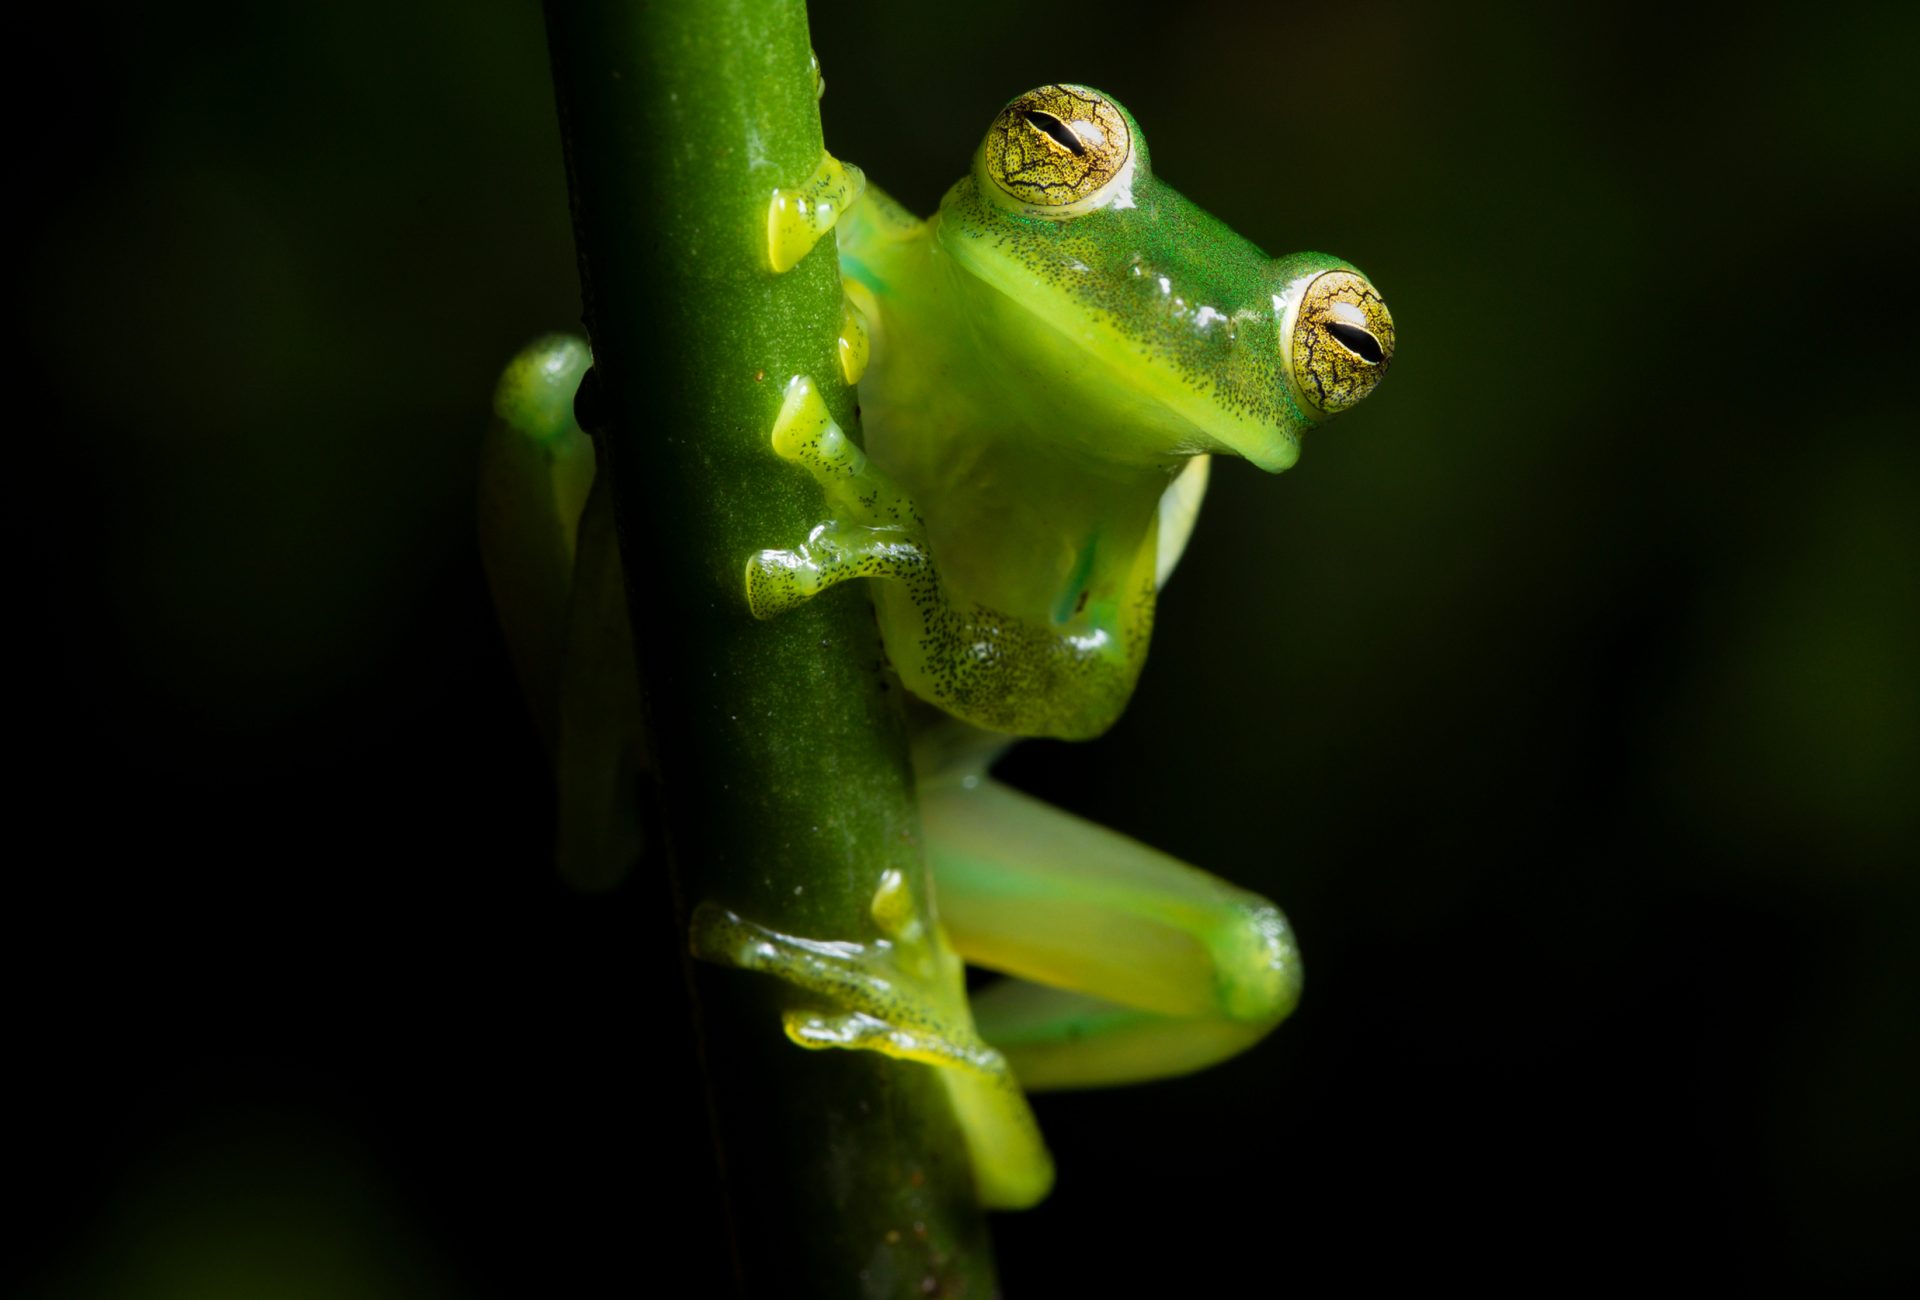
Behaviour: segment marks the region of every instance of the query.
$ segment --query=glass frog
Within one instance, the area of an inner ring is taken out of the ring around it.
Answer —
[[[1387,371],[1395,329],[1379,292],[1348,262],[1313,252],[1272,259],[1156,178],[1139,125],[1114,99],[1082,85],[1044,85],[1007,104],[934,216],[921,221],[830,156],[804,188],[774,193],[768,212],[768,265],[777,275],[834,229],[847,302],[840,348],[845,380],[860,383],[864,450],[833,425],[811,376],[791,377],[770,444],[823,486],[828,516],[806,536],[746,556],[742,599],[768,619],[843,580],[866,578],[890,664],[914,697],[916,785],[939,922],[930,934],[912,916],[899,881],[879,881],[872,911],[884,941],[868,945],[780,934],[708,902],[694,912],[692,941],[701,957],[770,973],[807,988],[828,1010],[790,1012],[786,1032],[802,1046],[877,1050],[939,1068],[966,1135],[980,1193],[990,1206],[1028,1206],[1047,1193],[1053,1170],[1020,1090],[1098,1086],[1181,1075],[1241,1052],[1283,1020],[1298,999],[1302,967],[1286,919],[1267,900],[994,781],[989,766],[1016,736],[1091,738],[1111,727],[1132,693],[1146,655],[1157,595],[1187,543],[1214,454],[1235,454],[1272,473],[1293,465],[1305,433],[1362,400]],[[544,716],[557,721],[562,863],[608,861],[631,851],[621,806],[635,748],[633,688],[618,559],[570,398],[589,361],[582,342],[549,338],[517,358],[502,381],[482,485],[488,564],[520,663],[566,662]],[[968,999],[961,960],[1007,976]]]

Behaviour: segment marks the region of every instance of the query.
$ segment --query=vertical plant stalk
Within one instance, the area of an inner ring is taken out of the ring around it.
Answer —
[[[784,933],[867,942],[876,936],[868,906],[882,871],[904,872],[924,916],[929,899],[898,699],[882,675],[880,646],[864,592],[851,583],[767,624],[753,621],[744,602],[743,566],[756,549],[797,543],[826,512],[817,487],[772,452],[768,436],[789,377],[812,375],[840,427],[856,432],[852,391],[840,379],[836,348],[842,294],[830,235],[789,272],[775,274],[767,258],[766,210],[774,188],[800,186],[824,152],[803,3],[790,0],[547,0],[546,9],[597,387],[602,473],[610,472],[659,784],[651,802],[664,828],[682,944],[688,905],[710,899]],[[753,1295],[994,1295],[985,1228],[958,1133],[932,1070],[857,1051],[802,1052],[783,1037],[777,1012],[800,994],[767,976],[700,966],[691,978],[742,1284]],[[648,1035],[661,989],[636,989],[636,1021],[608,1032]],[[692,1125],[698,1117],[665,1115],[657,1123]],[[649,858],[640,887],[661,872]]]

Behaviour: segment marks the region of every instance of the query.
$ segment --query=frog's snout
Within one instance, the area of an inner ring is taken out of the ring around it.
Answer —
[[[1380,294],[1364,276],[1350,270],[1327,270],[1310,280],[1296,301],[1290,326],[1283,333],[1288,374],[1305,405],[1328,418],[1358,403],[1375,388],[1391,363],[1395,344],[1393,321]]]

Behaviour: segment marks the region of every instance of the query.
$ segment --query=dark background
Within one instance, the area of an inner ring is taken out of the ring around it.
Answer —
[[[1025,746],[1005,768],[1021,784],[1279,899],[1304,937],[1310,992],[1297,1018],[1250,1055],[1192,1080],[1039,1101],[1062,1177],[1044,1208],[997,1222],[1003,1278],[1012,1295],[1087,1294],[1178,1276],[1180,1295],[1452,1280],[1492,1289],[1592,1280],[1861,1285],[1913,1277],[1920,1208],[1920,800],[1920,429],[1912,398],[1920,144],[1912,10],[1896,5],[1590,6],[975,3],[904,14],[878,0],[817,6],[829,145],[915,209],[930,210],[1004,100],[1041,81],[1086,80],[1122,98],[1145,128],[1159,174],[1272,252],[1321,247],[1363,265],[1391,302],[1402,344],[1389,382],[1280,479],[1222,466],[1131,713],[1100,743]],[[680,1244],[649,1230],[659,1131],[698,1123],[647,1098],[672,1061],[679,990],[636,979],[634,900],[570,894],[551,874],[542,761],[492,622],[472,543],[473,452],[498,364],[529,335],[576,321],[577,289],[540,19],[530,3],[199,5],[56,21],[15,48],[51,84],[13,112],[21,344],[5,516],[17,592],[7,987],[11,1260],[37,1295],[481,1296],[643,1290],[672,1272]]]

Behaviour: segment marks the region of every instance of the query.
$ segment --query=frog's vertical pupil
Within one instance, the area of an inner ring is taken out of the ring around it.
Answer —
[[[1036,110],[1022,110],[1021,114],[1030,126],[1042,132],[1076,156],[1084,156],[1087,149],[1078,136],[1065,122],[1051,114]]]
[[[1328,322],[1326,328],[1336,341],[1365,361],[1376,365],[1383,362],[1385,354],[1378,340],[1365,329],[1342,322]]]

